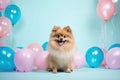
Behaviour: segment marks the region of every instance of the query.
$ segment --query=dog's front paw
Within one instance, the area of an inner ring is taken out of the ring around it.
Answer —
[[[53,69],[53,73],[57,73],[57,69]]]
[[[71,73],[73,70],[69,68],[67,68],[66,71],[67,73]]]

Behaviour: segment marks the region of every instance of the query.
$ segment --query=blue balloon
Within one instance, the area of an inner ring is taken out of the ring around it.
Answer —
[[[86,61],[89,66],[93,68],[99,67],[103,60],[104,56],[103,51],[98,47],[92,47],[88,49],[86,53]]]
[[[9,18],[13,26],[18,22],[21,16],[21,11],[19,7],[15,5],[11,4],[13,5],[6,6],[8,7],[5,9],[4,15],[8,18]]]
[[[15,54],[14,50],[10,49],[12,48],[7,47],[3,46],[5,47],[0,47],[0,71],[14,71],[16,67],[15,68],[14,59]]]
[[[0,11],[0,16],[1,18],[2,14]]]
[[[0,71],[14,71],[16,69],[14,65],[13,67],[14,63],[13,65],[10,61],[6,61],[2,59],[0,59]]]
[[[45,52],[47,50],[48,42],[44,42],[46,43],[43,43],[42,47]]]
[[[120,44],[118,43],[114,44],[113,44],[107,49],[109,50],[113,48],[118,47],[120,48]]]

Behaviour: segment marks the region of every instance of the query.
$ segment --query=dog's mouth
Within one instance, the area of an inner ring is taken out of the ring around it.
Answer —
[[[59,41],[58,39],[58,43],[60,46],[64,45],[65,41],[66,40],[62,41]]]
[[[65,44],[64,43],[67,41],[65,40],[56,40],[56,41],[60,47],[61,46]]]

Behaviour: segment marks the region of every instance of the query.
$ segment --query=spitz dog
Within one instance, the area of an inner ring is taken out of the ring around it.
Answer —
[[[61,70],[66,72],[69,73],[73,70],[73,55],[75,51],[75,42],[72,31],[69,26],[67,26],[62,29],[62,28],[58,26],[54,26],[50,36],[49,43],[47,49],[49,52],[49,54],[46,61],[48,62],[46,62],[47,66],[46,64],[46,68],[48,71],[52,71],[53,73],[57,73],[58,69],[59,70],[61,71]]]

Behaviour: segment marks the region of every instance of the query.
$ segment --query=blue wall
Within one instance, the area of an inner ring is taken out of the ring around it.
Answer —
[[[102,26],[105,27],[105,23],[101,20],[99,16],[97,15],[96,8],[98,1],[99,0],[12,0],[12,4],[13,3],[17,5],[21,8],[22,16],[19,22],[20,23],[17,23],[13,29],[13,41],[14,47],[21,46],[27,47],[29,44],[33,42],[37,42],[41,44],[47,41],[48,41],[51,30],[52,29],[54,25],[59,25],[63,27],[67,25],[70,25],[73,31],[77,45],[77,50],[84,52],[86,52],[87,49],[92,46],[100,46],[101,44],[101,32],[104,32],[100,30]],[[120,43],[120,13],[115,15],[114,15],[108,23],[107,22],[106,32],[105,47],[108,48],[111,44],[116,43]]]

